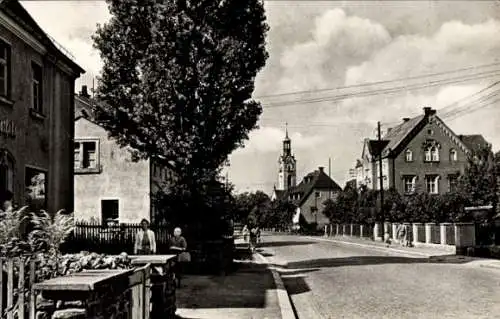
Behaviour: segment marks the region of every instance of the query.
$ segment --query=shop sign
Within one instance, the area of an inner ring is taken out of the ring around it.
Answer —
[[[10,120],[4,119],[2,120],[0,120],[0,135],[2,135],[13,138],[16,136],[16,126],[14,122]]]

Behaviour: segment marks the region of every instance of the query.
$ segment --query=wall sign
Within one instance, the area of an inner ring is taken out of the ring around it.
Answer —
[[[14,122],[10,120],[4,119],[2,120],[0,120],[0,135],[2,135],[13,138],[16,136],[16,126]]]

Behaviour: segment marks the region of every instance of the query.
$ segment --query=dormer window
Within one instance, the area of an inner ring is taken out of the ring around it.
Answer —
[[[405,161],[408,162],[412,162],[413,160],[413,152],[409,149],[407,149],[405,153]]]

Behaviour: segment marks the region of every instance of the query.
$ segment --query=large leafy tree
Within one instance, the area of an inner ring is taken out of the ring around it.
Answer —
[[[470,156],[467,167],[464,174],[460,177],[458,191],[465,199],[467,205],[476,206],[491,205],[495,206],[498,201],[498,196],[497,191],[498,187],[498,183],[497,179],[499,175],[498,168],[498,158],[495,157],[490,146],[482,148]]]
[[[135,159],[155,157],[156,161],[173,169],[176,174],[176,184],[167,196],[170,200],[177,197],[179,203],[192,203],[193,196],[200,196],[194,202],[204,201],[207,196],[206,186],[213,182],[231,152],[241,145],[255,127],[262,110],[261,105],[251,98],[257,73],[262,69],[268,56],[265,46],[265,35],[268,30],[262,0],[171,0],[167,1],[145,0],[139,3],[135,0],[107,0],[111,16],[110,21],[97,29],[94,41],[103,61],[103,68],[96,94],[102,102],[97,107],[96,113],[97,119],[122,146],[128,146]]]

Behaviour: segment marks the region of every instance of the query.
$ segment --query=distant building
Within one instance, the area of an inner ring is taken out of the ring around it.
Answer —
[[[306,175],[298,185],[296,185],[296,161],[291,152],[291,142],[287,131],[283,144],[283,152],[280,158],[279,165],[280,163],[278,175],[280,183],[279,187],[275,187],[271,196],[271,200],[281,200],[288,201],[295,205],[296,209],[296,213],[294,219],[294,223],[298,223],[300,217],[308,223],[316,223],[320,225],[329,223],[328,218],[323,214],[324,202],[330,198],[335,198],[336,194],[341,190],[340,186],[335,182],[324,172],[324,168],[320,167],[316,170]]]
[[[18,1],[1,1],[0,12],[0,192],[11,192],[15,203],[23,205],[29,202],[39,208],[46,208],[52,213],[60,209],[73,210],[73,177],[72,152],[74,121],[74,104],[73,97],[75,80],[85,71],[61,50],[63,49],[43,31]]]
[[[160,166],[154,160],[148,159],[134,162],[128,149],[120,147],[115,140],[108,137],[108,132],[101,126],[93,120],[93,103],[98,103],[88,96],[87,90],[84,86],[81,93],[75,97],[77,115],[74,122],[75,128],[74,159],[75,183],[74,187],[75,201],[75,216],[77,220],[106,222],[111,221],[122,223],[139,223],[144,217],[152,222],[162,222],[157,215],[157,210],[152,195],[157,191],[159,183],[168,183],[174,179],[172,170]]]
[[[308,223],[315,223],[319,225],[329,224],[328,218],[323,214],[324,206],[324,202],[328,199],[335,199],[338,192],[342,191],[341,187],[326,174],[323,167],[319,167],[318,170],[308,173],[298,185],[288,190],[283,194],[284,198],[293,203],[296,207],[296,214],[294,218],[294,223],[299,223],[299,218],[303,218],[304,221]]]
[[[418,190],[424,191],[433,194],[442,194],[456,189],[458,176],[463,173],[468,163],[468,156],[488,144],[482,135],[456,135],[437,115],[435,110],[425,106],[423,114],[413,118],[404,118],[401,124],[387,130],[381,141],[369,139],[365,139],[361,158],[357,163],[357,186],[365,185],[370,189],[380,189],[380,180],[378,155],[382,153],[382,176],[384,189],[394,188],[401,194],[410,194]]]

